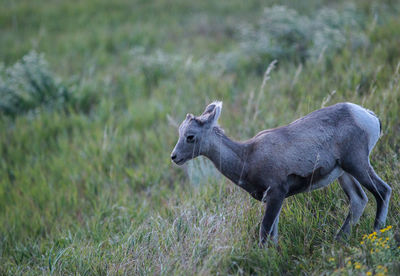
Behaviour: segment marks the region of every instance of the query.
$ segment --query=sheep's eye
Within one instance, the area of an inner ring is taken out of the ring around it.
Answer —
[[[186,141],[189,143],[193,143],[195,139],[194,140],[194,135],[190,135],[186,137]]]

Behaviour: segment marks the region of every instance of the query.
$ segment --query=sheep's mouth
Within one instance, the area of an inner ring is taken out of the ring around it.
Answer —
[[[174,160],[175,164],[179,165],[183,165],[181,164],[185,163],[185,159],[183,157],[182,159],[175,161]]]

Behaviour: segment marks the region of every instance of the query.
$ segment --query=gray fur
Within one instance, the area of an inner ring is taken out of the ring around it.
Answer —
[[[193,158],[203,155],[210,159],[221,173],[245,190],[255,199],[266,202],[266,209],[260,231],[260,241],[262,245],[270,235],[273,240],[277,241],[279,215],[284,199],[292,195],[325,187],[338,178],[339,182],[349,199],[350,211],[338,235],[349,233],[351,225],[355,224],[361,216],[367,202],[367,198],[360,185],[364,186],[374,195],[377,202],[377,210],[374,229],[378,229],[384,226],[387,214],[391,189],[374,171],[369,161],[369,154],[379,138],[380,132],[380,121],[373,112],[351,103],[341,103],[317,110],[293,122],[289,125],[263,131],[247,141],[237,142],[227,137],[217,123],[222,109],[222,102],[214,102],[207,106],[203,114],[197,117],[189,113],[179,128],[179,139],[171,155],[174,162],[180,165]]]

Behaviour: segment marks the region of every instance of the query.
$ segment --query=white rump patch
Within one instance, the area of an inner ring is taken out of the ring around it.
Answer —
[[[380,123],[378,118],[373,112],[366,109],[358,105],[350,103],[348,103],[354,119],[356,123],[361,129],[365,130],[368,136],[369,141],[368,142],[368,147],[370,153],[372,149],[375,145],[379,138],[380,134]]]

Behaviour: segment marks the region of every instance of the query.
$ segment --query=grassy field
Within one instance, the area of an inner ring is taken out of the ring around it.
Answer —
[[[279,274],[396,275],[400,273],[400,23],[398,1],[357,1],[352,3],[311,0],[303,1],[216,1],[158,0],[150,1],[106,0],[90,1],[0,0],[0,275],[72,274],[85,275],[206,275],[210,274],[253,275]],[[176,127],[188,112],[200,114],[208,103],[216,99],[225,101],[220,122],[229,136],[237,140],[249,138],[260,130],[286,124],[318,108],[343,101],[361,104],[377,113],[383,123],[383,135],[372,154],[371,161],[377,172],[393,189],[386,231],[371,236],[376,203],[370,193],[367,209],[347,242],[337,242],[333,238],[348,212],[348,200],[336,182],[327,188],[287,199],[281,213],[279,247],[258,248],[258,230],[264,206],[217,173],[209,161],[200,158],[181,168],[171,164],[169,157],[178,136]],[[267,79],[263,73],[274,59],[278,61]]]

